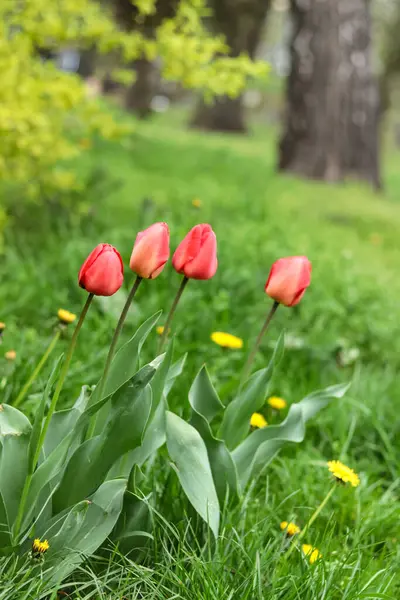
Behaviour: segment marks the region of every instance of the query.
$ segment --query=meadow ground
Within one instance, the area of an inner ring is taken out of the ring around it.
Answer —
[[[160,492],[156,532],[147,555],[137,564],[117,554],[92,560],[71,578],[71,587],[64,588],[71,598],[193,599],[350,600],[379,598],[397,600],[400,596],[399,496],[400,316],[399,300],[400,152],[389,146],[384,157],[386,192],[379,196],[365,187],[350,182],[337,187],[281,176],[274,171],[275,132],[259,126],[251,137],[205,135],[184,130],[183,117],[174,113],[138,125],[132,138],[121,144],[96,142],[80,169],[97,172],[84,200],[91,207],[87,217],[78,218],[79,198],[75,214],[60,213],[53,225],[41,210],[23,214],[8,227],[4,255],[0,265],[2,285],[0,289],[1,320],[7,323],[1,354],[15,348],[18,357],[12,362],[2,359],[4,375],[1,381],[3,400],[11,402],[45,349],[60,306],[78,313],[85,297],[77,285],[77,273],[83,259],[96,243],[106,241],[118,246],[127,264],[136,232],[157,220],[169,222],[173,249],[191,226],[199,222],[211,222],[219,241],[219,270],[210,282],[190,282],[175,319],[176,357],[188,351],[187,367],[169,398],[176,412],[188,412],[187,391],[196,371],[205,362],[225,402],[270,303],[262,290],[272,262],[281,255],[306,254],[313,263],[313,283],[296,309],[280,309],[258,356],[258,367],[266,363],[280,331],[286,329],[287,349],[269,392],[293,403],[317,388],[343,381],[353,382],[345,398],[334,402],[309,424],[305,443],[285,448],[243,499],[241,505],[225,511],[218,546],[198,547],[187,519],[188,507],[172,474],[166,476],[160,467],[149,484]],[[107,300],[97,298],[82,333],[61,402],[71,404],[82,383],[95,384],[101,372],[109,340],[132,278],[127,270],[125,291]],[[324,557],[311,565],[297,551],[288,559],[281,558],[285,541],[278,524],[292,519],[302,527],[332,486],[325,461],[338,458],[359,472],[362,484],[356,489],[339,487],[307,534],[306,542],[318,548]],[[123,335],[129,336],[141,321],[160,308],[168,308],[180,280],[170,266],[159,278],[142,286]],[[5,559],[0,568],[0,599],[28,598],[40,596],[41,581],[20,581]],[[211,343],[210,334],[215,330],[229,332],[244,339],[244,350],[225,350]],[[49,369],[36,384],[25,408],[32,411]],[[145,344],[145,359],[155,355],[156,335]],[[162,521],[163,507],[168,507],[172,525]],[[277,422],[286,415],[266,413],[268,420]]]

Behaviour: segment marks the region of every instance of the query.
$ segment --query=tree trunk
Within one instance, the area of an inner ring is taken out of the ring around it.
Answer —
[[[272,0],[210,0],[209,4],[213,10],[211,26],[216,33],[224,35],[231,50],[230,55],[236,57],[243,53],[247,53],[253,60],[263,31],[267,12]],[[205,103],[203,99],[199,99],[191,122],[192,126],[202,129],[226,132],[247,132],[245,121],[242,96],[233,99],[227,96],[217,97],[212,103]]]
[[[91,48],[87,49],[81,50],[79,64],[77,72],[84,80],[94,75],[96,64],[96,48]]]
[[[378,85],[372,73],[371,60],[371,25],[369,0],[291,0],[293,27],[291,43],[291,70],[287,84],[285,129],[280,144],[279,169],[296,173],[307,177],[335,182],[351,176],[367,181],[377,188],[381,185],[378,158],[378,140],[379,100]]]
[[[213,100],[211,104],[207,104],[201,97],[198,101],[195,113],[191,123],[192,126],[201,129],[213,131],[231,132],[246,133],[247,129],[245,122],[242,96],[235,98],[230,98],[226,96],[222,96]]]
[[[156,0],[154,11],[147,15],[140,14],[136,5],[132,0],[110,0],[117,21],[124,30],[129,32],[137,31],[145,35],[149,39],[153,38],[156,30],[162,23],[163,21],[174,17],[180,0]],[[159,80],[158,71],[153,63],[142,57],[134,61],[132,65],[135,71],[136,79],[132,85],[127,91],[125,98],[125,105],[127,109],[136,113],[140,118],[144,118],[150,115],[152,111],[151,106],[152,99],[156,90],[156,86]]]
[[[151,103],[156,88],[156,84],[158,77],[157,70],[154,64],[150,61],[144,58],[134,61],[134,68],[136,76],[136,80],[127,91],[126,98],[126,108],[131,111],[136,113],[139,118],[143,119],[149,116],[152,112]]]
[[[382,113],[386,112],[390,107],[391,95],[391,87],[393,82],[400,74],[400,4],[396,9],[393,7],[393,11],[392,18],[385,28],[385,42],[383,56],[383,71],[381,75],[380,83],[381,105]]]

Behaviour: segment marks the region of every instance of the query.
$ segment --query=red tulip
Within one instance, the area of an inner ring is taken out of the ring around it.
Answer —
[[[299,303],[311,281],[311,264],[307,257],[303,256],[295,256],[278,259],[272,266],[265,288],[265,292],[273,299],[277,302],[289,307],[294,306]]]
[[[138,233],[134,245],[130,260],[130,269],[140,277],[148,279],[153,279],[161,273],[170,255],[169,242],[169,228],[166,223],[160,222],[152,225],[143,231]]]
[[[80,286],[90,293],[100,296],[111,296],[120,288],[123,282],[123,275],[124,269],[122,259],[118,251],[111,244],[101,243],[90,254],[81,267],[78,280]]]
[[[206,280],[212,278],[215,274],[218,266],[217,255],[217,245],[216,236],[209,224],[199,224],[192,228],[179,245],[173,256],[172,263],[176,271],[185,275],[184,277],[202,280]]]

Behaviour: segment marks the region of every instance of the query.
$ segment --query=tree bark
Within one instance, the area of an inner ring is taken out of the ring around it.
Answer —
[[[156,5],[156,10],[152,14],[144,16],[140,14],[134,3],[130,0],[110,0],[113,6],[115,17],[120,26],[127,31],[139,31],[150,39],[154,37],[155,29],[160,26],[163,21],[174,16],[179,2],[179,0],[157,0]],[[142,56],[133,62],[132,66],[135,71],[136,79],[132,86],[127,90],[125,98],[125,105],[127,109],[134,112],[141,118],[147,117],[152,113],[151,102],[156,90],[156,86],[159,79],[155,64]]]
[[[85,79],[93,75],[95,71],[96,63],[96,50],[93,46],[93,48],[85,49],[81,51],[80,56],[79,64],[77,72],[83,79]]]
[[[195,112],[191,124],[194,127],[205,130],[226,132],[247,133],[243,105],[243,97],[231,98],[225,96],[214,98],[211,104],[206,102],[201,98],[198,100]]]
[[[133,66],[136,75],[136,79],[127,91],[125,99],[125,105],[128,110],[136,113],[139,118],[143,119],[149,116],[152,112],[151,105],[158,79],[156,68],[152,62],[144,58],[142,58],[135,61]]]
[[[247,53],[253,60],[260,40],[271,0],[210,0],[209,4],[212,9],[211,27],[216,33],[224,35],[231,50],[229,55],[236,57],[243,53]],[[227,96],[217,97],[212,103],[206,103],[201,97],[197,104],[191,125],[201,129],[226,132],[247,132],[242,96],[233,99]]]
[[[400,5],[398,5],[395,12],[391,16],[393,17],[386,27],[385,36],[385,44],[383,60],[383,70],[380,81],[381,107],[383,114],[390,108],[391,94],[391,87],[392,83],[400,74]]]
[[[371,58],[371,25],[369,0],[291,0],[293,27],[290,50],[291,54],[291,70],[287,82],[285,127],[279,150],[279,169],[296,173],[307,177],[335,182],[350,176],[369,182],[377,189],[381,186],[378,145],[379,98],[378,85],[372,73]]]

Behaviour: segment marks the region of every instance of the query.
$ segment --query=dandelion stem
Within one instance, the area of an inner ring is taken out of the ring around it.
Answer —
[[[109,349],[102,377],[98,385],[98,392],[96,389],[96,396],[97,400],[101,400],[103,397],[105,386],[113,359],[115,354],[117,343],[125,321],[130,307],[139,286],[142,281],[141,277],[137,276],[128,296],[116,327]],[[97,414],[93,416],[93,417],[87,433],[86,440],[93,436],[97,420]]]
[[[160,340],[158,351],[160,355],[166,342],[168,336],[170,325],[179,301],[187,284],[189,280],[185,275],[182,280],[170,310],[166,321],[164,327],[163,333]]]
[[[15,540],[18,537],[21,526],[26,503],[34,471],[37,465],[51,419],[56,407],[69,367],[76,344],[78,336],[84,320],[91,304],[94,295],[89,293],[86,301],[73,334],[70,343],[68,350],[52,400],[42,428],[35,452],[30,471],[27,475],[22,493],[15,525],[14,535]]]
[[[291,554],[296,546],[304,537],[308,531],[311,526],[317,518],[322,510],[325,506],[331,497],[336,488],[336,483],[329,491],[325,497],[317,508],[312,515],[304,528],[296,537],[298,539],[294,539],[289,548],[284,556],[287,560]]]
[[[52,339],[49,345],[43,355],[41,359],[28,379],[24,385],[21,389],[13,405],[14,407],[18,407],[21,403],[25,397],[31,386],[38,376],[48,359],[55,347],[60,337],[61,333],[61,329],[58,329]]]
[[[242,376],[242,383],[247,379],[249,375],[255,358],[263,337],[268,328],[271,321],[279,305],[280,304],[275,300],[259,333],[255,343],[250,353],[244,368]]]

